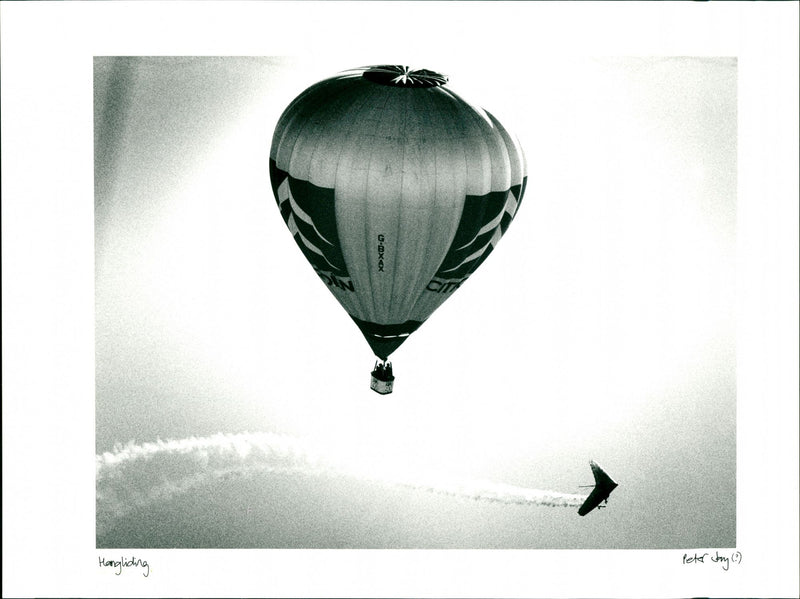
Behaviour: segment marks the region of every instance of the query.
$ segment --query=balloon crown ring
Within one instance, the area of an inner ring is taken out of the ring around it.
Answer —
[[[442,74],[426,69],[412,69],[408,66],[394,65],[380,65],[378,66],[366,67],[362,75],[365,79],[380,84],[398,87],[414,87],[418,88],[437,87],[448,83],[448,77]]]

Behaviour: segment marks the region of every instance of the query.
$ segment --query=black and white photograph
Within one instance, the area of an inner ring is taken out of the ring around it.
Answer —
[[[797,4],[675,3],[404,2],[170,3],[38,3],[31,8],[3,3],[3,360],[4,538],[4,570],[14,572],[2,596],[791,596],[797,589],[798,231]]]
[[[734,58],[575,59],[530,66],[538,83],[516,89],[522,64],[457,61],[443,71],[392,64],[340,70],[317,84],[301,63],[281,58],[193,57],[95,57],[96,407],[98,547],[499,548],[644,548],[735,547],[736,492],[735,229],[736,207],[736,62]],[[597,472],[609,509],[577,517]],[[506,128],[490,100],[508,111],[520,134]],[[485,110],[467,98],[487,95]],[[460,79],[472,94],[457,95]]]

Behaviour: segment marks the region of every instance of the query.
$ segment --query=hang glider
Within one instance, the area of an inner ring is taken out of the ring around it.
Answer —
[[[601,508],[606,506],[600,504],[604,502],[607,504],[610,494],[618,485],[615,481],[611,479],[601,467],[595,461],[590,461],[590,465],[595,479],[595,484],[593,490],[578,511],[580,516],[584,516],[597,507]]]

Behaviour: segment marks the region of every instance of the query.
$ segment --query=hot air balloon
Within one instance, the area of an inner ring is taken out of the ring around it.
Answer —
[[[371,388],[380,393],[391,393],[394,380],[389,357],[485,260],[509,226],[520,205],[526,185],[526,171],[523,153],[516,139],[489,112],[471,105],[447,88],[448,77],[426,69],[414,70],[404,66],[382,65],[349,70],[311,86],[293,100],[280,117],[273,136],[270,154],[270,181],[282,217],[307,260],[360,329],[379,361],[372,372]]]

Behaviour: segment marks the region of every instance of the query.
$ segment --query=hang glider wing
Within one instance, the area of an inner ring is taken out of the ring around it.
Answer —
[[[584,516],[600,505],[600,503],[607,500],[611,493],[618,485],[596,462],[592,461],[590,463],[595,480],[595,487],[578,511],[580,516]]]

